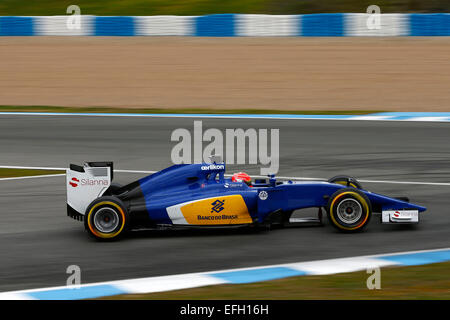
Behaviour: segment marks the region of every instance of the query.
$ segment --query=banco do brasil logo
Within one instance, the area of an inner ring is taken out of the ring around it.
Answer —
[[[211,209],[211,213],[215,212],[217,213],[221,212],[224,208],[223,205],[225,200],[222,201],[218,199],[211,203],[212,207]]]

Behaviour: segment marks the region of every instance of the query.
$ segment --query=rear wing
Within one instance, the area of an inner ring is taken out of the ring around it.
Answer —
[[[109,188],[113,179],[113,162],[87,162],[82,166],[71,164],[66,173],[67,205],[68,215],[80,221],[84,215],[87,208],[92,201],[103,195],[105,191]]]

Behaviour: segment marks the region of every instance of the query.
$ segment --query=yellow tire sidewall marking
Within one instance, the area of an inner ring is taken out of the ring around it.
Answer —
[[[125,223],[125,215],[122,208],[117,204],[113,202],[109,201],[104,201],[96,204],[91,208],[87,216],[88,227],[93,234],[100,238],[112,238],[116,236],[121,233],[124,227]],[[118,210],[122,217],[122,224],[119,230],[113,233],[103,233],[99,231],[95,230],[91,223],[91,216],[94,211],[97,207],[98,207],[103,205],[109,205],[114,207]]]
[[[360,195],[358,193],[351,191],[347,191],[349,192],[344,192],[340,194],[334,199],[333,200],[330,206],[330,216],[334,224],[340,228],[346,230],[355,230],[359,228],[364,225],[367,220],[369,216],[369,207],[366,200]],[[357,199],[364,207],[365,208],[366,216],[362,222],[356,226],[351,228],[342,226],[341,224],[337,222],[334,216],[334,210],[333,210],[335,202],[339,199],[345,195],[351,195]]]

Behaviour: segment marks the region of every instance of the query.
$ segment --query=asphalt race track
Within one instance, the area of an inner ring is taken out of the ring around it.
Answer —
[[[278,229],[259,233],[242,230],[210,231],[166,231],[136,232],[119,242],[100,243],[88,238],[81,223],[67,217],[65,207],[65,177],[52,177],[33,179],[0,181],[0,291],[66,285],[66,268],[73,264],[81,266],[83,283],[284,263],[362,255],[450,247],[450,186],[402,184],[364,183],[366,189],[394,196],[406,195],[414,202],[429,207],[418,226],[382,226],[375,215],[365,233],[343,234],[331,227]],[[243,120],[209,119],[203,121],[203,128],[280,128],[280,176],[293,176],[327,178],[337,174],[349,174],[362,179],[377,180],[429,182],[450,182],[450,124],[443,123],[367,121]],[[67,167],[69,163],[81,163],[87,161],[113,160],[117,169],[159,170],[171,165],[170,152],[175,143],[170,141],[171,132],[178,127],[193,130],[193,118],[174,118],[22,116],[0,115],[0,165]],[[115,181],[125,183],[141,176],[136,174],[116,174]],[[257,166],[243,166],[250,174],[260,174]],[[227,173],[232,173],[238,166],[228,167]]]

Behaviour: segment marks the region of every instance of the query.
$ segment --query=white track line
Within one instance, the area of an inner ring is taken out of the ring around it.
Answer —
[[[363,180],[357,179],[358,181],[366,183],[394,184],[405,184],[422,185],[426,185],[445,186],[450,186],[450,183],[442,182],[427,182],[407,181],[395,181],[375,180],[367,180],[361,179]]]
[[[7,166],[0,166],[0,169],[4,168],[5,169],[27,169],[34,170],[32,169],[39,170],[59,170],[66,171],[67,169],[68,168],[44,167],[24,166],[11,166],[5,165]]]
[[[137,173],[148,174],[152,174],[157,172],[159,171],[154,171],[138,170],[132,170],[118,169],[114,169],[114,172],[125,173]]]
[[[366,183],[393,184],[425,185],[442,186],[450,186],[450,183],[444,182],[431,182],[409,181],[402,181],[380,180],[374,180],[358,179],[358,181]],[[67,168],[51,167],[45,167],[23,166],[8,166],[2,165],[0,168],[11,169],[24,169],[47,170],[67,170]],[[329,179],[323,178],[300,177],[286,176],[276,176],[276,178],[286,180],[293,180],[316,181],[326,181]],[[153,174],[159,171],[135,170],[119,169],[115,169],[114,172],[123,173],[130,173]],[[56,174],[52,175],[33,176],[27,177],[5,178],[0,179],[0,180],[10,180],[32,178],[44,177],[57,176],[62,176],[65,174]],[[267,178],[267,176],[255,175],[250,175],[254,178]],[[224,176],[232,176],[231,174],[227,174]]]

